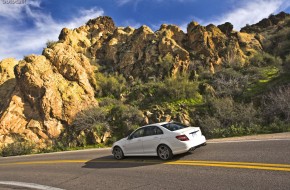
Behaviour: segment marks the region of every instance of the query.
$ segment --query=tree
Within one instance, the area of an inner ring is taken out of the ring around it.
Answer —
[[[116,139],[120,139],[128,135],[128,133],[135,129],[143,124],[144,118],[143,113],[139,110],[136,108],[129,105],[121,104],[114,105],[110,111],[109,114],[109,121],[111,125],[111,128],[112,134]]]
[[[106,139],[106,132],[110,132],[110,126],[107,120],[107,110],[101,107],[92,107],[90,108],[82,111],[78,113],[73,123],[73,126],[75,126],[78,133],[80,134],[84,133],[85,136],[90,137],[89,139],[86,139],[86,142],[81,142],[81,144],[85,144],[89,141],[89,144],[94,143],[103,143]]]

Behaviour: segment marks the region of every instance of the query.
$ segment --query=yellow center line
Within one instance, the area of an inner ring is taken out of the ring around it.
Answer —
[[[290,168],[276,167],[257,166],[251,165],[234,165],[230,164],[230,165],[223,164],[201,163],[184,163],[168,162],[163,164],[178,165],[183,165],[196,166],[200,166],[217,167],[233,168],[246,169],[256,169],[263,170],[280,171],[285,171],[290,172]]]
[[[205,161],[183,160],[171,161],[167,162],[154,160],[121,160],[121,161],[105,159],[99,160],[65,160],[31,161],[22,162],[4,163],[0,163],[0,166],[26,165],[41,165],[45,164],[78,163],[87,163],[85,164],[94,163],[116,163],[120,164],[125,163],[148,164],[155,164],[176,165],[198,166],[213,167],[237,168],[244,169],[256,169],[260,170],[281,171],[285,171],[290,172],[290,165],[288,164],[274,164],[264,163],[242,162],[231,162],[209,161]]]
[[[179,160],[174,162],[183,163],[198,163],[217,164],[234,165],[240,165],[255,166],[259,166],[276,167],[281,167],[290,168],[290,164],[276,164],[262,163],[246,162],[229,162],[213,161],[201,161],[185,160]]]

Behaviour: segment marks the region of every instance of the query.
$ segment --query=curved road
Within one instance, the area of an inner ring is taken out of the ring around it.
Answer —
[[[233,138],[225,140],[215,140],[209,141],[208,145],[197,149],[193,152],[177,156],[171,162],[163,162],[154,157],[137,157],[127,158],[121,161],[114,160],[110,153],[110,149],[77,151],[5,158],[0,158],[0,189],[48,189],[52,190],[63,189],[71,190],[78,189],[159,189],[230,189],[281,189],[290,190],[290,143],[289,132],[285,136],[262,136],[258,138]]]

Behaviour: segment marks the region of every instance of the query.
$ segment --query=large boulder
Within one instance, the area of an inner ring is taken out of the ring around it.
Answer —
[[[26,140],[34,142],[40,146],[44,146],[51,143],[52,140],[57,138],[63,132],[65,128],[70,126],[77,113],[91,106],[98,105],[94,97],[94,87],[95,83],[92,68],[87,58],[83,55],[78,53],[71,47],[65,44],[59,43],[50,48],[46,48],[41,56],[31,55],[24,58],[15,68],[15,73],[16,83],[5,107],[0,116],[0,145],[14,142],[20,140]]]

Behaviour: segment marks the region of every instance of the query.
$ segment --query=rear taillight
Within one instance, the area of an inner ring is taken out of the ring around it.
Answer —
[[[188,141],[189,140],[187,136],[185,135],[180,135],[175,137],[177,138],[177,139],[181,141]]]

